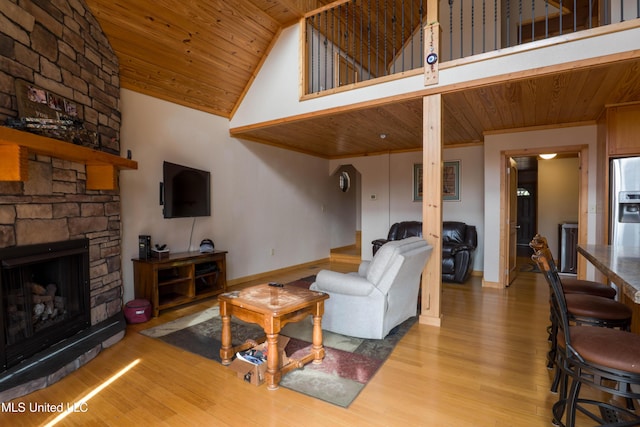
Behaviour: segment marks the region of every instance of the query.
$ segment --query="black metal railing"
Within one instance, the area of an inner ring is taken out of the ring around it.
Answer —
[[[310,15],[305,19],[306,65],[306,93],[314,93],[400,73],[423,67],[425,38],[422,32],[426,23],[427,0],[346,0]],[[440,63],[556,36],[563,35],[640,17],[640,0],[441,0],[439,12],[440,36]]]
[[[306,19],[306,40],[308,63],[308,92],[311,93],[381,77],[422,66],[422,26],[424,25],[426,0],[415,1],[407,0],[349,0],[329,9],[323,10]]]

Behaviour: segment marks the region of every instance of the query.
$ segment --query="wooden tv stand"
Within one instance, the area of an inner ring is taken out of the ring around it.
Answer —
[[[211,253],[189,252],[171,254],[160,259],[156,258],[143,259],[137,258],[132,259],[134,266],[135,297],[150,300],[152,307],[153,316],[157,317],[162,310],[210,297],[226,292],[226,251],[216,251]]]

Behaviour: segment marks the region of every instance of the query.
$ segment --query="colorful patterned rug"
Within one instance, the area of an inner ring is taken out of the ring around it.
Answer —
[[[283,376],[279,385],[345,408],[350,405],[392,352],[397,343],[417,320],[414,316],[395,328],[385,339],[375,340],[356,338],[323,331],[323,342],[326,354],[322,364],[308,364],[302,369],[292,371]],[[158,339],[185,350],[219,362],[221,323],[218,305],[199,313],[142,331],[144,335]],[[281,334],[291,338],[284,351],[289,357],[298,358],[309,352],[312,328],[311,321],[303,321],[286,325]],[[233,346],[238,345],[249,339],[257,339],[265,334],[260,327],[232,318],[232,328]],[[294,282],[307,282],[307,288],[313,281],[305,278]],[[304,283],[292,283],[303,287]]]

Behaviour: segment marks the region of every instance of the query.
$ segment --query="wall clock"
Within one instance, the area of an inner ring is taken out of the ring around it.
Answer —
[[[350,186],[350,177],[348,173],[349,172],[344,171],[340,173],[339,180],[339,187],[342,192],[346,192],[349,190]]]

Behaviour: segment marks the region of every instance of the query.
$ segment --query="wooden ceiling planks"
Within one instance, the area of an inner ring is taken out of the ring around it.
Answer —
[[[313,1],[289,0],[280,1],[262,0],[255,1],[241,0],[191,1],[175,0],[139,0],[133,1],[87,0],[87,4],[102,27],[119,59],[122,86],[146,94],[229,118],[237,103],[280,28],[302,17],[308,9],[326,3],[326,0]]]
[[[100,23],[119,59],[122,87],[182,105],[228,118],[239,100],[281,26],[293,23],[307,12],[325,4],[330,0],[135,0],[87,0],[88,5]],[[640,101],[640,59],[631,55],[609,63],[604,58],[602,63],[558,73],[476,87],[454,88],[455,92],[443,92],[443,133],[445,145],[482,142],[484,132],[538,126],[547,126],[596,120],[607,105]],[[234,136],[329,158],[420,148],[422,144],[422,99],[418,97],[383,105],[360,106],[354,111],[344,108],[314,116],[307,115],[231,131]],[[402,14],[389,12],[386,16],[387,34],[393,34],[393,25],[402,27]],[[405,16],[405,31],[412,32],[420,14],[420,1],[412,16]],[[409,35],[398,35],[394,45],[398,51]],[[384,16],[379,16],[379,25],[384,25]],[[389,136],[380,139],[381,132]]]
[[[445,146],[482,142],[484,132],[543,126],[553,126],[597,121],[607,105],[640,101],[640,58],[622,61],[531,78],[527,78],[475,88],[469,88],[443,94],[443,136]],[[376,105],[361,108],[356,112],[342,110],[330,119],[326,117],[305,117],[297,122],[293,119],[269,127],[269,141],[277,145],[304,151],[304,147],[313,147],[312,152],[323,157],[341,157],[402,150],[422,147],[422,98],[414,98],[400,101],[382,106]],[[255,128],[231,133],[237,137],[247,137],[259,141],[262,130],[258,124]],[[378,138],[381,133],[389,134],[387,139]]]

